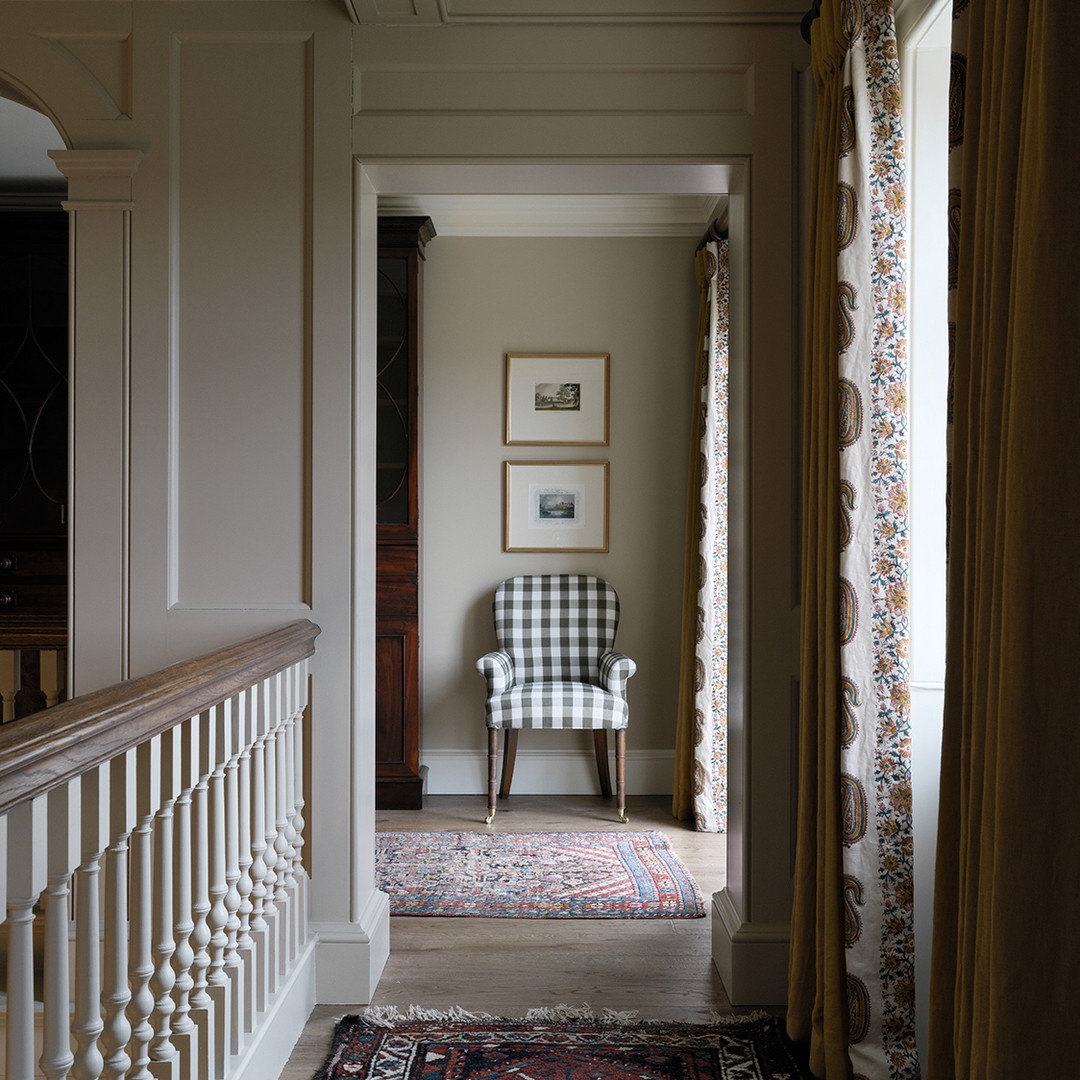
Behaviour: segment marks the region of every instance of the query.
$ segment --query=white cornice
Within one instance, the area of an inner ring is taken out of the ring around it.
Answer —
[[[722,24],[763,24],[800,22],[807,6],[797,0],[681,0],[665,4],[654,0],[343,0],[357,25],[428,26],[459,24]]]

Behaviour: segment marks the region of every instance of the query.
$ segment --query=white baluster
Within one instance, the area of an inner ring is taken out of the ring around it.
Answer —
[[[39,686],[45,697],[46,709],[55,705],[62,699],[66,681],[66,650],[60,649],[40,649],[39,654],[40,663]]]
[[[7,723],[15,718],[15,696],[21,686],[21,655],[20,650],[3,648],[0,652],[0,722]]]
[[[305,796],[304,758],[305,714],[308,698],[308,661],[304,660],[299,666],[300,676],[299,686],[300,692],[299,705],[293,729],[294,777],[294,822],[295,840],[294,875],[300,884],[296,915],[301,934],[306,935],[306,874],[303,849],[305,845],[305,822],[303,811],[306,805]]]
[[[128,835],[123,833],[105,851],[105,895],[102,990],[101,1002],[105,1012],[99,1043],[103,1057],[102,1076],[114,1080],[124,1077],[131,1063],[126,1048],[132,1029],[125,1010],[131,996],[127,980],[128,971],[127,910]]]
[[[102,1029],[99,877],[102,851],[108,842],[109,770],[103,765],[87,771],[82,778],[81,802],[82,860],[75,874],[75,988],[72,1032],[77,1042],[71,1074],[74,1080],[98,1080],[103,1067],[103,1058],[98,1042]]]
[[[192,916],[192,895],[191,798],[196,776],[197,731],[193,722],[189,719],[176,727],[180,735],[181,789],[173,808],[174,821],[173,932],[175,946],[171,960],[174,974],[173,997],[175,1008],[172,1018],[172,1038],[180,1058],[182,1076],[187,1080],[195,1057],[197,1032],[190,1011],[190,996],[194,983],[192,972],[194,956],[191,940],[194,924]]]
[[[228,825],[226,810],[226,763],[231,759],[232,737],[232,713],[235,703],[231,698],[214,708],[215,745],[214,764],[208,783],[209,880],[207,890],[210,907],[207,917],[209,933],[209,965],[206,975],[207,993],[212,1002],[215,1032],[213,1051],[214,1076],[223,1076],[231,1042],[230,1021],[231,1017],[230,978],[225,969],[229,937],[230,912],[226,900],[230,890],[227,867]]]
[[[126,1075],[131,1063],[127,1048],[132,1026],[125,1012],[132,996],[128,980],[128,894],[128,839],[135,815],[135,751],[129,750],[110,761],[110,809],[109,834],[112,840],[105,852],[105,902],[102,1003],[105,1015],[100,1044],[104,1059],[103,1076],[109,1080],[119,1080]]]
[[[296,823],[295,751],[296,726],[299,704],[299,673],[295,667],[289,671],[289,711],[284,730],[283,747],[284,780],[282,785],[285,810],[284,834],[287,846],[286,857],[285,883],[288,894],[288,954],[291,961],[297,954],[301,938],[301,927],[298,921],[299,901],[296,867],[298,855]]]
[[[81,782],[76,778],[50,792],[46,797],[48,812],[48,884],[44,894],[43,1040],[40,1068],[47,1080],[62,1080],[67,1077],[74,1060],[71,1048],[70,979],[69,948],[71,876],[79,858],[80,837],[79,814],[81,799]]]
[[[238,906],[237,955],[240,962],[239,974],[241,984],[234,998],[236,1005],[234,1028],[237,1050],[243,1037],[254,1029],[256,991],[259,978],[258,957],[251,931],[251,923],[254,912],[252,893],[254,888],[252,815],[253,811],[251,748],[254,736],[254,708],[253,695],[250,689],[238,696],[237,727],[237,746],[239,750],[236,773],[237,795],[235,804],[237,812],[237,880]]]
[[[214,765],[216,746],[215,710],[203,710],[193,724],[197,730],[196,766],[197,782],[192,792],[191,840],[192,931],[190,941],[193,952],[192,972],[191,1017],[197,1029],[197,1064],[195,1074],[202,1077],[210,1077],[215,1040],[213,1001],[207,991],[207,974],[211,961],[209,949],[211,934],[208,918],[211,908],[209,892],[209,857],[212,840],[209,831],[209,778]]]
[[[35,896],[23,897],[8,896],[7,902],[8,945],[7,972],[8,1007],[7,1012],[7,1076],[17,1080],[29,1080],[34,1074],[35,1038],[34,1025],[33,950],[33,932]]]
[[[266,917],[267,895],[266,879],[268,872],[267,862],[264,856],[267,848],[265,828],[266,814],[266,729],[265,725],[266,705],[265,682],[252,687],[254,739],[251,751],[251,845],[252,861],[250,867],[252,886],[250,894],[252,910],[249,924],[255,958],[255,1008],[259,1013],[266,1008],[269,990],[269,927]]]
[[[136,747],[136,801],[137,825],[130,836],[130,976],[131,998],[126,1012],[131,1026],[129,1080],[151,1080],[149,1046],[154,1033],[150,1020],[156,1002],[149,982],[155,970],[153,950],[153,880],[152,829],[155,813],[160,805],[161,738],[156,736]]]
[[[47,881],[46,844],[47,834],[46,804],[44,797],[16,806],[8,813],[7,904],[8,938],[7,981],[6,1080],[30,1080],[34,1075],[35,1054],[33,932],[34,906]]]
[[[288,841],[287,830],[288,823],[286,809],[287,739],[288,729],[291,718],[286,714],[287,700],[283,696],[281,717],[274,735],[275,782],[274,787],[275,815],[275,852],[277,857],[275,864],[275,905],[278,910],[278,975],[280,981],[287,974],[293,943],[290,931],[291,919],[289,877],[292,866],[292,848]]]
[[[129,1044],[130,1067],[128,1080],[150,1080],[149,1063],[149,1044],[154,1032],[149,1020],[154,1006],[154,996],[150,989],[150,978],[154,971],[152,947],[152,892],[151,815],[140,819],[130,838],[131,911],[130,948],[130,974],[131,996],[127,1013],[131,1029]]]
[[[173,804],[179,788],[179,742],[177,728],[161,734],[160,759],[161,805],[154,818],[153,847],[154,971],[149,983],[154,999],[152,1022],[154,1033],[149,1050],[150,1061],[149,1070],[155,1080],[175,1080],[179,1075],[178,1051],[172,1040],[171,1018],[175,1008],[171,992],[175,982],[171,961],[175,945],[173,938]]]
[[[271,994],[277,989],[280,976],[278,958],[281,952],[279,936],[282,921],[277,902],[279,852],[277,848],[278,835],[277,826],[277,727],[281,713],[281,676],[275,675],[263,681],[267,691],[266,699],[264,752],[265,756],[264,775],[265,812],[263,825],[266,844],[264,856],[266,867],[264,882],[266,890],[263,912],[267,926],[269,987]]]

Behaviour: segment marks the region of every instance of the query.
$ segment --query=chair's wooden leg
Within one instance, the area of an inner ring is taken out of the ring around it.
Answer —
[[[509,798],[516,759],[519,730],[511,728],[505,728],[504,753],[501,784],[499,792],[499,798]]]
[[[491,824],[497,810],[498,764],[498,729],[489,727],[488,734],[488,811],[484,824]]]
[[[629,820],[626,814],[625,805],[625,766],[626,744],[626,728],[616,730],[616,789],[617,805],[620,821],[627,824]]]
[[[594,743],[601,793],[603,798],[607,799],[611,798],[612,792],[608,751],[607,729],[599,728],[593,731]]]

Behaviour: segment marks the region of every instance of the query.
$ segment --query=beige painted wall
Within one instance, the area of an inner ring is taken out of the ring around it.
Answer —
[[[640,664],[630,685],[629,790],[634,793],[670,791],[679,644],[685,495],[696,310],[693,256],[697,240],[686,237],[444,238],[431,242],[425,272],[425,350],[423,370],[423,746],[431,793],[482,792],[485,774],[484,682],[473,666],[476,658],[495,645],[490,611],[492,588],[505,577],[526,572],[589,572],[607,578],[618,590],[624,611],[617,644]],[[508,351],[561,351],[611,354],[611,437],[609,447],[504,446],[503,439],[504,354]],[[527,554],[502,551],[502,462],[506,460],[610,460],[610,552]],[[596,791],[588,733],[539,732],[522,735],[514,791]]]

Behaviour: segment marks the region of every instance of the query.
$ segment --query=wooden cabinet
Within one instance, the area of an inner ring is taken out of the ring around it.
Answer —
[[[68,621],[67,553],[68,317],[68,216],[56,199],[0,195],[0,719],[16,719],[56,702],[61,690]]]
[[[24,650],[23,666],[38,647],[62,648],[66,641],[68,608],[67,568],[68,300],[68,216],[58,203],[40,199],[40,208],[30,208],[21,199],[0,197],[0,648]]]
[[[422,336],[422,278],[425,244],[436,234],[429,217],[383,217],[379,223],[378,287],[376,639],[376,806],[380,809],[421,809],[426,768],[420,767],[420,482],[419,455]]]

